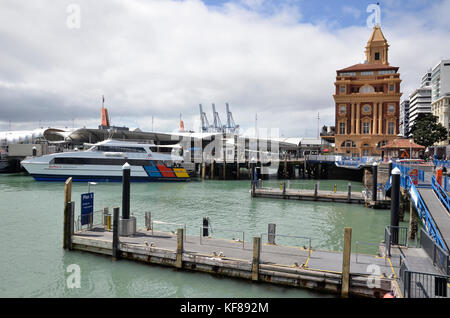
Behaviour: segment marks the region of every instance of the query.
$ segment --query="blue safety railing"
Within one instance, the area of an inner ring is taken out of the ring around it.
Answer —
[[[433,219],[430,213],[419,192],[410,177],[408,177],[407,186],[406,188],[408,189],[412,200],[428,234],[433,238],[440,247],[447,251],[447,248]]]
[[[448,211],[450,211],[450,198],[447,193],[437,181],[435,177],[433,175],[431,184],[432,188],[438,197],[441,202],[447,210]]]
[[[449,168],[450,166],[450,161],[446,160],[433,160],[434,165],[437,167],[444,167]]]

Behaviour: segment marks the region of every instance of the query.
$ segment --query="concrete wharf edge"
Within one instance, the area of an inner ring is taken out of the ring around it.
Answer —
[[[202,254],[198,252],[183,250],[181,257],[181,266],[177,265],[177,250],[152,246],[148,242],[134,243],[121,241],[119,245],[119,258],[160,265],[187,270],[231,277],[252,281],[252,262],[251,258],[247,260],[243,259]],[[296,267],[272,263],[268,264],[258,263],[258,282],[311,289],[316,291],[336,294],[340,294],[342,285],[342,273],[316,269],[309,269],[302,266]],[[368,297],[381,297],[387,292],[397,288],[395,279],[387,277],[380,277],[380,288],[368,288],[370,279],[369,275],[350,273],[349,295]],[[112,240],[101,238],[85,236],[80,232],[75,232],[72,237],[72,249],[87,252],[112,256]],[[343,253],[335,252],[338,257]],[[171,233],[158,232],[167,235]],[[142,229],[141,233],[146,232]],[[126,238],[121,237],[124,241]]]

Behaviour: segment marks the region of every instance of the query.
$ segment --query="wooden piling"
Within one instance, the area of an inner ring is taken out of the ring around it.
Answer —
[[[145,215],[145,223],[147,231],[151,230],[151,212],[146,212]]]
[[[201,176],[202,180],[205,180],[206,176],[206,166],[205,162],[202,162],[201,171]]]
[[[260,259],[261,245],[261,241],[260,237],[254,237],[253,240],[253,248],[252,267],[252,281],[258,281],[259,279],[259,267]]]
[[[215,161],[211,160],[210,167],[210,178],[211,180],[214,179],[214,162]]]
[[[183,249],[184,239],[184,230],[181,228],[177,230],[177,243],[176,258],[175,267],[180,269],[183,267],[182,260]]]
[[[275,244],[276,230],[276,224],[268,224],[268,243],[271,244]]]
[[[65,206],[64,213],[64,222],[63,243],[63,248],[65,249],[69,249],[69,251],[72,247],[73,224],[74,204],[74,202],[67,202]]]
[[[113,233],[112,252],[112,256],[113,260],[118,260],[120,255],[119,246],[119,231],[118,227],[119,221],[119,216],[120,208],[116,207],[113,210]]]
[[[348,183],[348,201],[351,201],[351,183]]]
[[[352,228],[345,227],[344,232],[344,246],[343,257],[342,274],[342,278],[341,297],[348,297],[350,278],[350,268],[351,246],[351,240]]]
[[[236,179],[239,180],[240,180],[240,166],[238,160],[236,163]]]

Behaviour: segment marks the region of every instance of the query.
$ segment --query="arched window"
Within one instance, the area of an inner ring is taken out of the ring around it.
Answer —
[[[362,86],[359,91],[361,93],[374,93],[374,88],[372,86],[368,85],[364,86]]]

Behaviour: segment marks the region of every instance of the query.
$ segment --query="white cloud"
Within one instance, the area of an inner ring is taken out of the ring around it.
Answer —
[[[70,121],[73,117],[81,125],[99,117],[102,94],[115,125],[136,124],[142,129],[151,129],[151,116],[155,117],[155,129],[170,131],[178,126],[178,119],[181,112],[187,129],[198,129],[198,104],[202,103],[211,119],[211,103],[215,103],[224,121],[225,102],[229,102],[236,122],[243,127],[253,127],[257,111],[259,127],[277,127],[285,136],[315,135],[317,130],[317,112],[320,112],[321,123],[334,124],[334,83],[336,70],[364,61],[364,48],[371,31],[364,25],[333,30],[323,26],[298,22],[302,12],[292,3],[278,8],[271,13],[249,10],[247,5],[265,5],[257,0],[244,6],[237,3],[229,3],[221,7],[209,8],[198,0],[178,1],[142,1],[138,0],[94,1],[78,0],[81,10],[81,28],[72,30],[66,27],[66,7],[72,1],[3,1],[0,13],[0,89],[8,89],[8,99],[0,95],[0,110],[10,118],[0,115],[0,128],[6,128],[9,119],[26,122],[48,119],[56,121]],[[439,25],[421,29],[422,24],[409,15],[402,16],[402,23],[390,23],[389,15],[394,16],[394,10],[382,19],[386,26],[383,30],[390,44],[390,63],[400,67],[404,87],[408,90],[419,83],[421,73],[436,62],[438,57],[450,51],[449,41],[442,41],[447,36],[440,29],[445,22],[439,19]],[[432,7],[429,16],[442,9]],[[41,96],[56,97],[49,102]],[[41,97],[33,103],[33,96]]]

